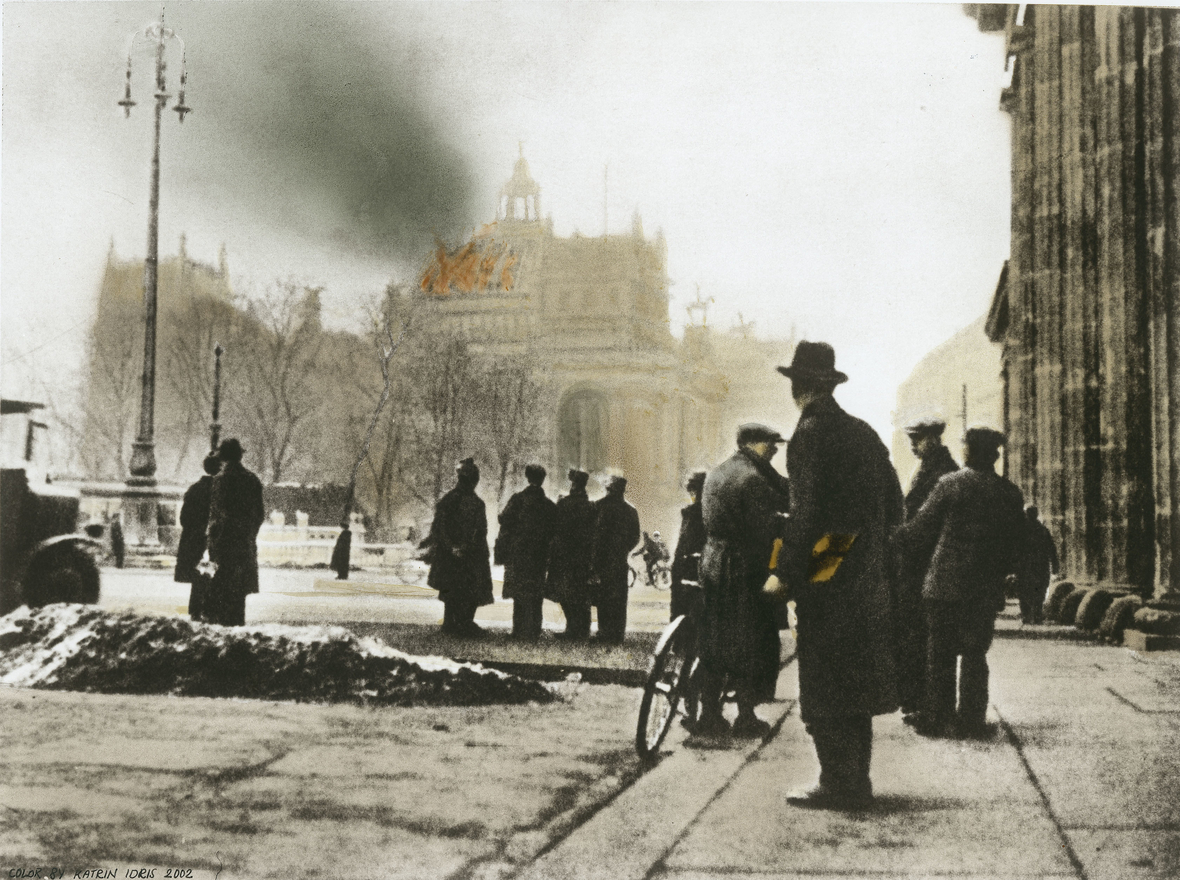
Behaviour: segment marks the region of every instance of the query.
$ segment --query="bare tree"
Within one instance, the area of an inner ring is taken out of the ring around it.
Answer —
[[[356,448],[369,424],[374,426],[369,441],[362,472],[358,474],[358,496],[368,501],[377,531],[387,533],[398,506],[407,500],[405,477],[415,456],[411,452],[413,438],[416,434],[413,423],[415,403],[410,392],[414,381],[410,366],[418,356],[416,352],[409,358],[403,350],[396,363],[390,362],[380,377],[376,375],[369,349],[356,348],[352,353],[350,373],[366,406],[354,408],[348,419],[350,448]],[[400,337],[409,336],[414,319],[412,301],[406,289],[391,283],[381,296],[368,306],[370,344],[384,350],[389,327],[402,327]],[[366,411],[379,413],[374,423],[366,418]],[[386,405],[378,407],[382,395],[386,396]]]
[[[407,328],[405,324],[401,325],[398,336],[394,337],[390,325],[386,324],[384,328],[385,339],[378,344],[378,355],[382,378],[382,389],[366,428],[363,440],[354,460],[349,478],[347,499],[342,519],[346,526],[353,507],[358,472],[363,462],[367,460],[375,431],[394,384],[394,379],[390,365],[391,359],[403,342]]]
[[[168,393],[161,411],[163,433],[168,434],[177,453],[176,472],[181,472],[194,441],[202,452],[207,446],[208,430],[212,415],[212,404],[215,344],[228,345],[241,331],[239,327],[241,315],[230,301],[210,296],[193,296],[166,312],[162,344],[163,383]]]
[[[271,483],[280,482],[296,455],[307,447],[299,442],[299,433],[321,406],[320,395],[316,393],[316,372],[324,337],[318,314],[319,288],[309,287],[287,279],[270,285],[262,296],[250,302],[247,314],[250,319],[242,322],[234,341],[233,376],[235,381],[226,392],[228,408],[232,409]]]
[[[431,332],[415,334],[410,373],[410,393],[413,406],[407,455],[402,458],[401,476],[409,492],[424,504],[433,505],[449,487],[450,479],[456,461],[476,452],[476,427],[478,419],[476,408],[476,384],[478,380],[478,366],[465,340],[456,335]]]
[[[126,461],[135,427],[142,386],[142,335],[128,330],[142,325],[142,315],[134,303],[115,303],[99,316],[92,327],[87,344],[89,379],[83,402],[83,431],[80,440],[80,455],[85,471],[93,476],[120,479],[126,476]]]
[[[508,357],[487,357],[484,362],[477,391],[485,454],[495,465],[497,479],[497,501],[503,498],[509,481],[517,476],[540,446],[542,386],[537,382],[535,366],[528,359]]]

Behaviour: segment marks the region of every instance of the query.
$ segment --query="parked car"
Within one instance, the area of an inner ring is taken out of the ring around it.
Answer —
[[[102,542],[78,530],[80,497],[77,491],[53,484],[43,470],[36,465],[34,452],[37,429],[46,427],[30,416],[44,405],[32,402],[3,399],[0,403],[0,414],[7,423],[10,417],[23,416],[25,428],[22,454],[11,456],[14,444],[4,444],[4,459],[0,468],[0,614],[5,614],[22,604],[37,607],[57,602],[97,603],[100,592],[100,575],[97,561],[103,551]]]

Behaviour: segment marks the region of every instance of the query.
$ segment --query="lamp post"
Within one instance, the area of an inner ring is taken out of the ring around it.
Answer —
[[[221,425],[219,421],[220,396],[221,366],[221,357],[224,351],[218,342],[214,347],[215,364],[213,392],[212,421],[210,427],[211,436],[210,453],[216,453],[219,443]]]
[[[182,54],[179,97],[175,109],[182,124],[185,114],[192,111],[185,103],[186,75],[183,42],[172,30],[164,27],[163,11],[160,20],[133,34],[128,54],[124,100],[118,102],[128,119],[135,102],[131,99],[131,51],[138,36],[155,42],[155,78],[156,82],[153,149],[151,169],[148,232],[144,274],[145,330],[140,417],[138,433],[133,445],[129,469],[132,476],[128,483],[152,487],[155,483],[156,462],[154,451],[154,402],[156,357],[159,177],[160,173],[160,137],[162,112],[171,97],[166,90],[165,43],[174,39],[180,46]]]

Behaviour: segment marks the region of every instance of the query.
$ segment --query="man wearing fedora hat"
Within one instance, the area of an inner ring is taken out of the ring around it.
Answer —
[[[986,658],[993,636],[995,617],[1004,600],[1004,580],[1017,570],[1025,532],[1022,494],[1017,487],[994,470],[1005,435],[988,427],[973,427],[965,435],[965,468],[941,478],[917,514],[897,532],[897,540],[905,552],[933,552],[922,586],[928,633],[925,706],[914,727],[922,734],[940,736],[956,733],[969,736],[985,735],[989,672]],[[962,657],[956,688],[956,661]]]
[[[220,443],[217,456],[221,463],[220,471],[212,478],[209,509],[207,546],[210,560],[217,565],[203,617],[206,621],[226,625],[244,625],[246,596],[258,592],[257,535],[266,516],[260,479],[241,464],[244,450],[237,438],[227,438]]]
[[[872,717],[898,709],[893,642],[890,532],[902,521],[903,495],[885,445],[867,423],[846,413],[833,398],[834,389],[849,377],[835,369],[834,349],[825,343],[801,341],[796,348],[791,365],[777,370],[792,380],[792,396],[802,412],[788,447],[788,469],[791,485],[790,521],[774,575],[766,582],[766,593],[796,601],[801,720],[813,739],[821,770],[818,785],[788,795],[790,804],[808,807],[850,809],[865,807],[872,801],[871,770]]]
[[[706,539],[699,566],[703,601],[697,641],[703,670],[700,692],[701,717],[693,731],[708,734],[726,733],[730,728],[722,715],[721,694],[727,680],[736,692],[739,713],[731,731],[737,736],[765,737],[771,726],[755,714],[755,705],[773,698],[781,648],[774,601],[762,594],[776,539],[780,538],[789,496],[786,480],[769,462],[784,439],[775,429],[752,422],[737,429],[737,452],[710,472],[704,482],[702,508]]]
[[[895,607],[895,624],[897,628],[897,657],[899,697],[904,719],[909,724],[916,720],[925,698],[926,638],[925,614],[922,602],[922,587],[930,555],[921,553],[899,554],[899,571],[897,581],[897,603]],[[913,519],[941,477],[958,470],[958,466],[941,439],[946,426],[942,418],[926,417],[909,422],[904,429],[910,440],[912,450],[920,463],[905,497],[906,521]]]

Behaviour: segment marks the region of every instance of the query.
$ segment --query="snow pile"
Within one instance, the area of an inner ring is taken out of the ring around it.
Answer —
[[[57,604],[34,610],[25,606],[0,619],[0,684],[51,689],[110,693],[253,698],[257,699],[362,703],[376,705],[473,705],[553,701],[556,695],[541,683],[438,657],[420,657],[399,652],[373,638],[359,638],[341,627],[265,625],[235,628],[192,622],[188,618],[144,616],[130,612],[112,613],[93,605]]]

